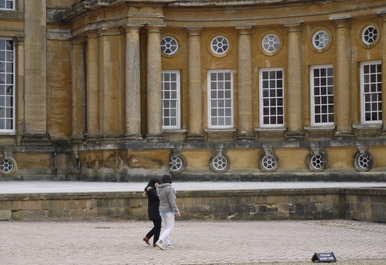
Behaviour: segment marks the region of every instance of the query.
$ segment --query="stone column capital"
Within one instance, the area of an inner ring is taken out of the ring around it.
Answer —
[[[98,38],[99,36],[99,34],[97,30],[89,30],[91,31],[86,31],[85,33],[87,37],[87,38],[91,39],[89,38]]]
[[[150,33],[160,33],[161,28],[166,26],[162,24],[148,24],[147,23],[146,28],[149,34]]]
[[[13,40],[16,45],[24,45],[25,39],[25,37],[21,35],[13,37]]]
[[[239,35],[251,35],[252,33],[252,25],[237,25],[236,24],[235,29],[238,30]]]
[[[87,37],[85,36],[78,36],[70,39],[72,45],[82,45],[86,43],[87,39]]]
[[[131,32],[139,32],[142,27],[143,29],[144,25],[142,24],[128,24],[124,26],[123,29],[124,29],[126,33]]]
[[[378,16],[382,18],[382,22],[386,22],[386,9],[382,9],[378,11],[377,14]]]
[[[185,27],[185,29],[187,32],[189,36],[197,36],[201,35],[201,33],[203,29],[203,27],[199,26],[193,26],[191,27]]]
[[[102,28],[98,30],[99,36],[109,36],[120,35],[121,33],[119,29],[120,28]]]
[[[329,19],[335,23],[337,28],[350,28],[351,26],[351,21],[349,16],[336,16]]]
[[[295,22],[293,23],[289,23],[284,25],[286,28],[287,26],[288,32],[301,32],[302,30],[302,22]]]

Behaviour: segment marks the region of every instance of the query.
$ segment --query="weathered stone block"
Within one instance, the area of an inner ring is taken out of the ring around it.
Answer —
[[[20,209],[20,201],[1,201],[0,206],[0,210],[16,210]]]
[[[23,214],[24,216],[23,220],[30,221],[41,220],[45,220],[47,218],[47,214],[46,211],[39,209],[34,209],[30,210],[23,210]]]
[[[92,204],[92,200],[88,199],[80,200],[67,200],[66,203],[65,207],[68,209],[87,209],[94,208]]]
[[[47,219],[61,219],[61,220],[65,219],[69,219],[70,215],[69,216],[69,211],[67,211],[62,208],[53,208],[49,210],[48,210],[46,214],[47,215]]]
[[[199,213],[211,213],[212,211],[212,207],[209,205],[194,205],[196,206],[192,206],[189,211],[194,214]]]
[[[69,211],[71,212],[70,213],[71,219],[92,219],[97,217],[97,210],[95,209],[73,209]]]
[[[62,209],[65,208],[65,201],[63,200],[43,200],[45,201],[41,201],[41,209],[46,210],[58,209]]]
[[[19,210],[17,211],[13,211],[12,214],[12,219],[16,221],[20,221],[24,220],[24,215],[23,211]]]
[[[11,219],[12,215],[12,214],[11,210],[0,210],[0,221],[9,220]]]
[[[42,209],[41,206],[41,201],[37,200],[30,200],[26,201],[21,201],[20,206],[20,208],[24,210],[25,209],[29,210],[38,209]]]

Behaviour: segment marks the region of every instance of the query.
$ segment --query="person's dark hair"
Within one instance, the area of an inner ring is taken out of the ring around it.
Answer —
[[[161,183],[172,183],[172,179],[171,176],[167,175],[164,175],[161,180]]]
[[[157,178],[151,178],[149,182],[145,188],[144,190],[147,191],[147,188],[150,187],[154,189],[156,188],[155,185],[155,183],[160,183],[159,179]]]

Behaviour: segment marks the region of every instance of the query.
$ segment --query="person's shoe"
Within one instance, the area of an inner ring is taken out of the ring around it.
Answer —
[[[166,246],[166,249],[174,249],[173,245],[169,244]]]
[[[163,241],[162,240],[158,240],[156,243],[156,247],[157,246],[162,250],[166,249],[165,248],[163,245]]]
[[[144,240],[146,244],[150,245],[149,240],[146,236],[143,238],[143,242]]]

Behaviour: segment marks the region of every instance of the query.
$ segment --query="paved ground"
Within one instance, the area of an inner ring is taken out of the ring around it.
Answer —
[[[315,252],[333,252],[338,260],[336,264],[353,265],[375,265],[386,264],[386,224],[372,223],[342,220],[314,221],[231,221],[201,222],[180,221],[177,219],[175,229],[170,237],[176,248],[163,251],[145,244],[141,239],[151,227],[151,222],[135,221],[105,222],[24,222],[6,221],[0,222],[0,264],[15,265],[119,265],[131,264],[146,265],[190,264],[205,265],[214,264],[219,265],[242,264],[246,265],[259,264],[312,264],[311,259]],[[101,183],[79,182],[0,182],[0,194],[70,192],[133,191],[142,191],[146,183]],[[172,183],[177,190],[228,189],[280,189],[358,187],[385,187],[386,183],[345,183],[317,182],[307,183],[297,182],[285,183],[275,182],[271,183],[219,182],[200,182],[196,183]]]
[[[337,264],[386,264],[386,224],[370,223],[340,220],[322,221],[264,221],[242,222],[237,221],[219,222],[193,222],[177,220],[175,229],[170,237],[175,249],[163,251],[145,244],[141,239],[151,227],[151,223],[139,221],[101,222],[0,222],[0,263],[8,265],[114,265],[137,264],[149,265],[154,264],[249,264],[312,264],[311,259],[315,252],[333,252],[337,259]]]

